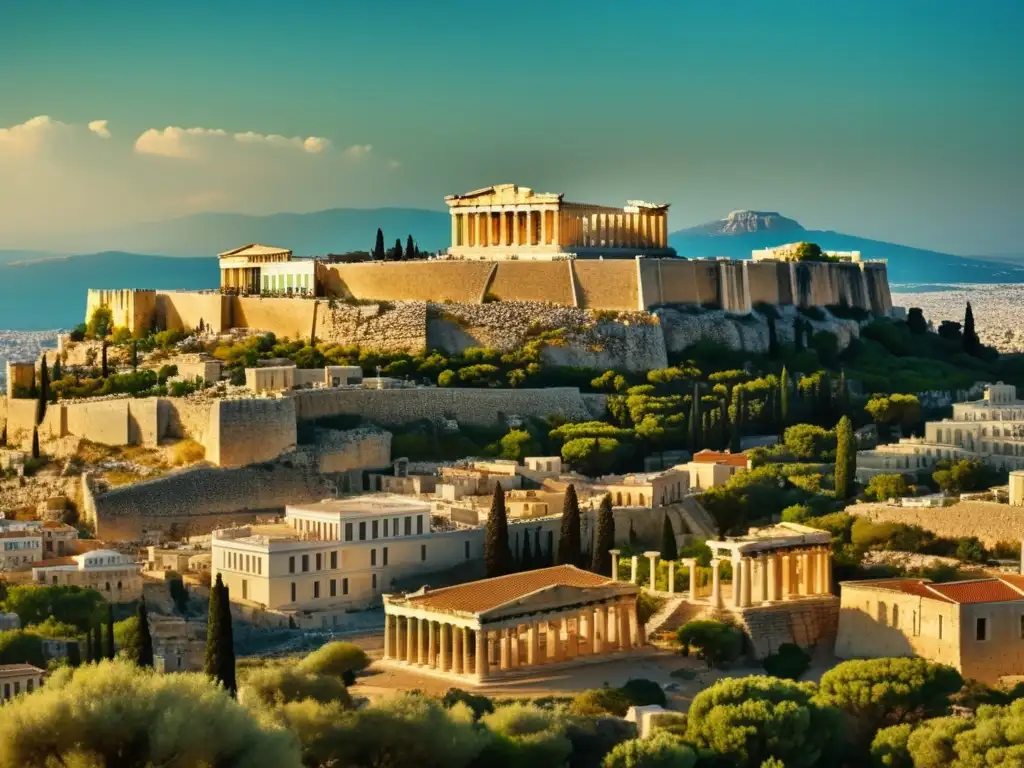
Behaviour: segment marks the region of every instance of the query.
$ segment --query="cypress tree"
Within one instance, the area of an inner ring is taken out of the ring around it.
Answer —
[[[153,667],[154,660],[153,655],[153,644],[148,621],[148,613],[144,596],[138,603],[136,617],[138,628],[129,645],[124,649],[129,657],[133,659],[139,667]]]
[[[62,377],[62,370],[61,363],[59,355],[55,359],[53,366],[53,372],[52,377],[53,381],[60,381]]]
[[[91,630],[87,630],[85,634],[86,648],[85,662],[90,663],[95,660],[93,647],[92,634]]]
[[[69,642],[67,646],[67,657],[68,665],[73,668],[79,667],[82,662],[80,645],[78,641],[74,640]]]
[[[781,427],[789,426],[790,421],[790,393],[791,381],[787,369],[784,365],[780,377],[779,392],[779,396]]]
[[[105,649],[106,653],[106,658],[110,659],[114,659],[115,655],[114,626],[114,620],[112,607],[112,603],[107,603],[106,641]]]
[[[394,260],[401,260],[403,256],[403,250],[401,240],[397,237],[395,243],[391,253],[391,258]]]
[[[33,432],[31,448],[31,457],[34,459],[40,459],[40,449],[38,431],[38,427],[33,427]]]
[[[46,409],[49,393],[49,371],[45,354],[44,352],[41,363],[36,419],[36,424],[41,424],[45,416]]]
[[[701,433],[701,420],[698,387],[696,381],[694,384],[689,423],[690,425],[689,446],[691,453],[696,453],[699,449]]]
[[[837,446],[834,475],[835,496],[839,499],[846,499],[852,495],[854,478],[856,469],[856,458],[857,444],[850,419],[844,415],[838,423],[836,428]]]
[[[971,304],[968,300],[966,307],[962,337],[962,347],[964,352],[973,356],[976,356],[980,350],[981,344],[975,329],[975,323]]]
[[[676,541],[674,528],[670,519],[666,512],[663,517],[663,524],[661,550],[661,558],[666,561],[676,561],[678,558],[678,551]]]
[[[505,575],[513,571],[512,553],[510,549],[506,509],[505,504],[505,495],[500,483],[496,482],[486,529],[484,558],[485,564],[485,574],[487,578]]]
[[[404,254],[404,258],[408,260],[415,258],[416,251],[413,239],[410,233],[407,238],[406,246]]]
[[[532,570],[537,567],[532,551],[530,539],[529,530],[524,530],[523,543],[520,566],[520,570],[525,571]]]
[[[775,318],[771,315],[768,319],[768,355],[770,359],[777,359],[780,353],[778,337]]]
[[[227,689],[233,696],[236,690],[233,641],[228,591],[219,573],[210,593],[204,672]]]
[[[612,509],[612,500],[610,494],[605,494],[600,503],[597,518],[595,541],[592,554],[591,570],[595,573],[610,576],[611,572],[611,556],[609,551],[615,547],[614,517]]]
[[[558,564],[579,565],[581,558],[581,547],[580,514],[577,495],[573,484],[569,484],[565,493],[557,558]]]
[[[102,660],[104,656],[102,648],[102,633],[100,621],[98,619],[93,626],[92,657],[94,661],[98,662]]]
[[[101,343],[101,374],[102,378],[108,378],[107,343],[105,339]]]
[[[378,228],[372,256],[374,260],[384,260],[385,258],[384,240],[382,230]]]
[[[237,692],[236,662],[233,638],[233,623],[230,610],[229,588],[225,585],[221,584],[220,619],[220,656],[222,665],[220,678],[231,695],[235,696]]]
[[[741,448],[741,434],[743,423],[743,390],[738,386],[734,386],[732,393],[732,403],[730,407],[730,416],[732,424],[729,447],[731,452],[735,453],[739,453]]]
[[[631,518],[628,534],[628,542],[631,552],[635,554],[639,553],[639,543],[632,519]]]
[[[133,372],[137,372],[138,362],[138,349],[137,340],[133,339],[131,345],[131,364]]]

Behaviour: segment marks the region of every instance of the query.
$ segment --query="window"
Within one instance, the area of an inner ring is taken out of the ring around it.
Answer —
[[[20,682],[16,681],[14,684],[14,694],[16,695],[20,694]]]
[[[34,690],[34,681],[31,677],[27,680],[26,687],[26,691],[30,693]]]
[[[411,535],[412,529],[412,520],[411,516],[406,516],[404,519],[404,535]]]
[[[367,522],[363,521],[359,523],[359,540],[361,541],[366,540],[366,523]]]
[[[417,523],[417,535],[423,535],[423,516],[421,515],[416,517]]]
[[[382,536],[386,539],[389,535],[389,521],[386,517],[383,521],[383,527]]]
[[[313,598],[316,599],[320,597],[320,581],[313,581]]]
[[[371,539],[377,539],[379,534],[379,525],[377,520],[373,520],[371,524]]]
[[[330,597],[335,597],[337,593],[337,583],[336,579],[329,579],[329,593]]]
[[[246,578],[241,580],[242,586],[242,600],[248,599],[248,587]]]
[[[372,575],[372,589],[375,591],[377,588],[377,574],[375,573],[373,574]]]
[[[382,556],[382,565],[387,567],[388,563],[388,547],[383,547]]]
[[[330,568],[335,570],[338,566],[338,555],[337,551],[332,551],[330,554]]]
[[[426,561],[427,555],[427,549],[426,544],[422,544],[421,547],[421,561]]]
[[[301,555],[301,568],[302,572],[309,572],[309,558],[308,554]]]
[[[353,541],[353,523],[345,523],[345,541]]]
[[[289,573],[295,573],[295,557],[290,555],[289,560]]]
[[[295,582],[291,582],[290,589],[291,587],[291,601],[294,602],[296,601],[296,584]]]
[[[262,569],[261,565],[262,563],[262,559],[261,557],[256,559],[256,571],[257,575],[261,575]]]
[[[343,595],[347,595],[349,593],[348,582],[348,578],[342,578],[342,591]]]
[[[321,553],[316,553],[315,558],[315,569],[318,571],[322,569],[322,557]]]
[[[885,625],[888,623],[888,614],[886,602],[879,601],[876,614],[877,620],[880,624]]]
[[[976,641],[982,642],[987,640],[987,618],[980,617],[976,619]]]
[[[467,539],[464,543],[464,549],[465,559],[470,559],[470,543]],[[1021,618],[1024,619],[1024,617]]]
[[[377,553],[376,549],[371,549],[371,563],[370,561],[371,566],[376,566],[376,560],[377,562],[376,553]]]

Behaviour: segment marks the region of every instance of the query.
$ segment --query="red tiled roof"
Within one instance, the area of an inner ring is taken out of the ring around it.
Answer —
[[[932,591],[928,582],[920,579],[899,578],[865,582],[861,585],[900,592],[904,594],[947,602],[955,602],[950,598]]]
[[[415,606],[470,613],[481,613],[545,588],[558,586],[581,587],[596,587],[614,583],[609,578],[567,565],[551,567],[471,582],[466,584],[432,590],[421,596],[411,596],[406,599]]]
[[[1024,601],[1024,594],[1002,580],[993,578],[930,585],[930,589],[950,599],[954,602],[963,604],[978,603]]]
[[[718,463],[745,468],[748,464],[748,457],[742,453],[717,452],[708,450],[702,450],[693,455],[693,461],[697,463]]]

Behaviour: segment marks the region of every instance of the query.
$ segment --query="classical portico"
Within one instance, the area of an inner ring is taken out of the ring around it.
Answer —
[[[637,587],[569,566],[556,566],[433,590],[425,588],[414,593],[384,595],[385,615],[385,662],[410,667],[432,674],[450,676],[466,683],[477,684],[544,666],[580,663],[601,656],[638,648],[644,644],[643,629],[637,621]]]
[[[630,201],[622,208],[568,202],[558,193],[536,193],[531,189],[511,184],[503,184],[445,198],[451,214],[452,242],[448,255],[458,258],[493,260],[513,259],[540,260],[567,256],[592,257],[601,256],[630,258],[637,255],[670,256],[676,253],[668,247],[668,204]]]
[[[262,284],[261,277],[261,270],[265,265],[289,263],[292,258],[292,250],[258,244],[250,244],[217,254],[221,276],[221,288],[242,293],[260,293]]]
[[[745,536],[706,541],[713,554],[713,579],[711,601],[715,607],[738,610],[805,598],[831,595],[831,565],[830,536],[828,532],[793,523],[781,523],[767,528],[753,528]],[[725,606],[718,578],[718,562],[730,560],[733,574],[731,604]]]

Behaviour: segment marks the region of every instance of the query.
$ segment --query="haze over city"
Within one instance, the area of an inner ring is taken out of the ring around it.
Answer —
[[[584,4],[524,1],[512,8],[457,1],[444,6],[391,0],[369,4],[310,2],[284,12],[279,3],[255,2],[239,7],[185,1],[171,6],[120,3],[16,4],[4,8],[0,34],[0,67],[7,73],[0,92],[0,248],[67,249],[65,235],[206,211],[265,213],[344,207],[407,206],[438,209],[442,196],[508,180],[608,204],[638,197],[673,202],[673,229],[717,219],[736,208],[779,211],[813,229],[829,229],[967,256],[1016,252],[1021,190],[1024,55],[1019,45],[1024,9],[1010,0],[971,4],[959,2],[763,3],[648,2],[640,10],[601,0]]]

